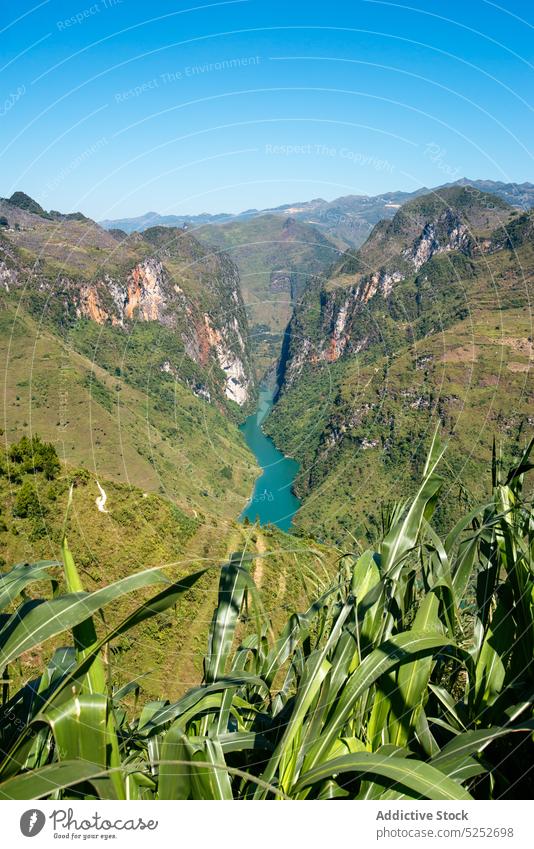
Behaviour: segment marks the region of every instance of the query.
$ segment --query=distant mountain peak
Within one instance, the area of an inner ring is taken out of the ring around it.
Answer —
[[[22,191],[16,191],[7,200],[10,204],[33,214],[39,215],[43,217],[48,217],[48,215],[38,202]]]
[[[2,199],[4,202],[25,212],[49,220],[56,220],[67,221],[72,220],[79,221],[92,222],[92,220],[80,212],[66,213],[62,213],[56,210],[45,211],[39,203],[23,191],[17,191],[12,194],[10,198]]]

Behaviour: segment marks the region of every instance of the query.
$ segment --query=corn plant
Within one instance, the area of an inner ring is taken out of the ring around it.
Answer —
[[[302,612],[294,612],[280,631],[274,634],[251,575],[249,552],[236,553],[221,567],[218,598],[209,630],[203,680],[176,701],[151,701],[132,714],[122,704],[134,685],[112,693],[100,655],[101,646],[173,603],[202,573],[166,587],[103,637],[97,638],[91,615],[124,593],[165,578],[158,572],[141,573],[95,593],[84,593],[67,546],[63,558],[69,593],[41,603],[23,601],[14,613],[4,615],[0,636],[1,663],[5,667],[22,652],[63,629],[72,628],[74,646],[56,653],[43,675],[3,703],[0,798],[89,797],[144,799],[415,799],[464,799],[514,794],[514,785],[522,776],[514,750],[532,752],[534,677],[534,527],[532,507],[525,494],[524,477],[532,468],[530,443],[518,464],[506,474],[494,456],[492,497],[465,516],[442,540],[430,524],[443,482],[438,472],[442,451],[435,437],[415,497],[390,511],[381,545],[358,556],[344,555],[332,584]],[[52,563],[14,568],[0,583],[2,605],[11,605],[31,581],[45,578]]]

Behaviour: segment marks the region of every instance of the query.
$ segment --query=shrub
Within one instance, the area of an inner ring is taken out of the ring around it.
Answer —
[[[54,479],[60,470],[61,466],[56,450],[52,443],[43,443],[38,435],[30,437],[24,436],[18,442],[13,444],[9,450],[9,458],[11,462],[20,466],[20,471],[30,473],[43,472],[48,480]]]
[[[40,518],[43,513],[43,508],[40,502],[36,488],[31,482],[27,480],[22,485],[18,491],[13,509],[13,516],[20,518]]]

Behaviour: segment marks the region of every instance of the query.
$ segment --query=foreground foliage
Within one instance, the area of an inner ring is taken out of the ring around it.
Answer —
[[[135,574],[93,592],[85,593],[66,541],[63,547],[63,566],[68,591],[45,600],[28,596],[31,585],[42,586],[57,563],[20,564],[0,577],[0,662],[4,675],[0,728],[0,798],[261,799],[265,798],[452,799],[518,797],[530,791],[527,765],[532,755],[534,672],[534,527],[532,506],[525,494],[524,477],[531,469],[531,442],[518,465],[505,475],[494,455],[492,498],[465,517],[441,540],[430,524],[443,482],[437,471],[442,452],[434,439],[415,498],[389,511],[378,550],[342,556],[337,577],[305,611],[292,614],[281,632],[274,634],[253,580],[248,552],[237,553],[221,568],[218,601],[211,624],[202,683],[173,703],[162,700],[127,709],[124,702],[140,689],[135,682],[114,693],[109,689],[108,644],[141,622],[173,606],[206,570],[173,584],[160,569]],[[74,645],[56,651],[40,677],[9,694],[9,667],[49,638],[71,629]],[[157,584],[160,591],[100,637],[92,617],[125,595]]]

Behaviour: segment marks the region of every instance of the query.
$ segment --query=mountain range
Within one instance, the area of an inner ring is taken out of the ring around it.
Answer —
[[[329,201],[319,198],[310,201],[290,203],[267,209],[250,209],[234,215],[229,213],[189,215],[161,215],[156,212],[149,212],[137,217],[100,221],[101,226],[107,229],[121,229],[128,233],[144,230],[154,226],[180,226],[201,227],[207,224],[219,224],[231,221],[246,221],[252,218],[265,215],[280,215],[293,218],[316,227],[336,240],[344,247],[359,247],[366,239],[374,225],[383,219],[392,218],[400,206],[418,196],[452,186],[470,186],[481,191],[493,194],[515,207],[525,210],[534,206],[534,184],[529,182],[517,183],[461,178],[457,181],[431,189],[423,187],[413,192],[393,191],[374,196],[360,195],[348,195]]]
[[[259,375],[274,367],[279,354],[284,329],[290,318],[298,295],[307,285],[308,277],[328,274],[344,251],[360,248],[378,222],[392,219],[403,205],[417,198],[447,187],[466,187],[470,190],[489,193],[522,211],[534,207],[534,183],[508,183],[485,180],[464,179],[432,190],[421,188],[414,192],[389,192],[375,196],[349,195],[328,202],[320,198],[264,210],[250,209],[237,215],[226,214],[189,216],[160,215],[151,213],[135,218],[100,222],[103,227],[131,233],[155,226],[186,226],[204,245],[217,245],[229,253],[239,270],[242,291],[251,330],[250,342]]]

